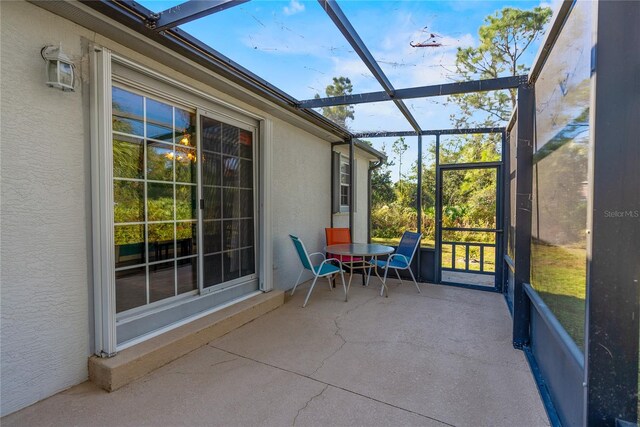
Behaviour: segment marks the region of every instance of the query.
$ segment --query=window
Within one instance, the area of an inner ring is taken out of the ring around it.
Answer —
[[[339,171],[340,179],[340,211],[348,211],[349,207],[350,195],[350,166],[349,159],[344,156],[340,156],[340,173]]]
[[[112,91],[114,245],[116,290],[116,313],[121,312],[196,290],[198,286],[197,264],[197,182],[195,130],[195,112],[152,99],[115,86]]]
[[[174,105],[114,85],[112,91],[114,245],[115,265],[116,314],[189,293],[196,294],[199,289],[207,291],[217,285],[231,285],[255,277],[254,152],[254,128],[230,124],[199,113],[200,128],[197,129],[196,111]],[[202,233],[202,248],[198,246]]]
[[[351,193],[356,193],[357,187],[357,180],[354,180],[354,187],[352,192],[351,185],[351,177],[352,169],[354,177],[357,177],[357,160],[351,165],[348,157],[338,152],[332,151],[332,191],[333,195],[332,200],[332,213],[348,213],[351,203]],[[354,203],[353,209],[357,212],[357,203]]]

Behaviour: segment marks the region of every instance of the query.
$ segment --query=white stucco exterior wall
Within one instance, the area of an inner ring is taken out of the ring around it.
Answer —
[[[324,228],[330,225],[331,146],[329,142],[271,115],[272,110],[264,111],[234,99],[217,89],[173,70],[72,22],[24,1],[0,3],[1,69],[0,226],[0,290],[1,294],[0,413],[5,415],[87,379],[87,359],[91,353],[93,334],[91,231],[91,176],[88,89],[88,58],[81,48],[83,41],[91,40],[154,70],[273,122],[272,157],[272,216],[274,285],[278,289],[290,289],[299,272],[299,263],[287,234],[299,234],[311,252],[324,247]],[[67,94],[44,85],[44,63],[39,54],[44,45],[60,43],[82,73],[76,92]],[[366,237],[366,161],[362,160],[358,171],[359,203],[357,236]]]
[[[301,238],[309,252],[321,251],[325,244],[324,229],[330,226],[331,204],[330,198],[331,150],[329,143],[319,141],[307,133],[278,121],[274,127],[273,168],[273,209],[274,287],[278,289],[288,289],[292,288],[301,268],[300,262],[288,234],[294,234]]]
[[[79,34],[88,33],[81,28],[29,4],[3,1],[1,5],[1,165],[2,177],[0,189],[1,207],[1,354],[1,409],[3,415],[46,397],[86,379],[90,331],[88,253],[88,224],[90,208],[88,170],[90,155],[85,133],[81,86],[75,93],[65,93],[45,86],[44,62],[39,53],[44,45],[62,42],[64,50],[71,58],[81,58]]]

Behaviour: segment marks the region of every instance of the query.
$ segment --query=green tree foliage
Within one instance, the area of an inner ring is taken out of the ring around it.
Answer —
[[[522,61],[523,52],[542,34],[544,26],[551,16],[551,9],[537,7],[531,10],[505,8],[487,17],[478,32],[480,43],[477,47],[459,48],[456,57],[456,68],[463,80],[489,79],[510,75],[524,74],[529,70]],[[496,179],[494,170],[468,170],[447,174],[443,186],[443,225],[448,226],[491,228],[495,226]],[[372,236],[379,238],[398,238],[404,230],[415,229],[417,222],[416,204],[417,190],[417,167],[415,163],[410,173],[403,180],[401,174],[393,189],[396,197],[389,203],[374,203],[372,207]],[[454,128],[499,126],[508,120],[516,101],[516,91],[495,91],[451,96],[447,99],[459,107],[459,112],[450,117]],[[500,137],[496,135],[469,135],[456,138],[447,137],[441,140],[440,163],[460,163],[496,161],[500,159]],[[420,192],[423,208],[422,217],[423,231],[427,240],[432,242],[435,234],[435,168],[432,161],[423,163],[423,185]],[[491,233],[467,233],[463,235],[452,235],[447,237],[459,240],[487,241],[494,239]],[[393,145],[392,150],[400,160],[407,148],[403,141],[398,140]],[[436,156],[431,147],[431,159]]]
[[[387,160],[378,167],[372,170],[371,178],[372,200],[372,206],[387,205],[395,201],[396,196],[393,187],[393,183],[391,177],[390,167],[394,165],[394,162],[389,160],[386,149],[386,146],[383,144],[380,151],[387,157]],[[372,146],[371,141],[363,140],[370,146]]]
[[[458,48],[456,59],[456,69],[463,81],[496,78],[507,75],[514,76],[527,73],[529,68],[521,62],[522,55],[531,44],[539,38],[552,13],[549,7],[536,7],[532,10],[524,10],[507,7],[486,18],[478,33],[480,42],[479,47]],[[455,103],[460,107],[461,113],[452,115],[451,119],[455,127],[492,126],[507,120],[516,103],[516,90],[502,91],[482,92],[450,96],[448,100]],[[473,116],[477,111],[483,111],[487,115],[478,123]]]
[[[405,141],[405,137],[401,137],[394,141],[392,145],[392,149],[394,153],[397,157],[399,162],[398,175],[398,181],[402,180],[402,157],[409,147]]]
[[[464,80],[497,78],[507,75],[514,76],[528,73],[528,68],[522,61],[523,53],[541,34],[552,13],[550,8],[537,7],[531,10],[505,8],[487,17],[478,32],[480,43],[477,47],[459,48],[456,57],[456,68]],[[451,227],[495,228],[496,178],[494,170],[471,170],[446,172],[443,184],[443,225]],[[456,128],[475,127],[491,127],[503,125],[508,119],[516,104],[516,90],[508,90],[455,95],[448,98],[459,107],[460,113],[450,115],[451,121]],[[462,163],[500,161],[501,138],[497,135],[480,135],[468,135],[446,140],[441,145],[440,159],[442,163]],[[489,234],[483,235],[466,232],[467,236],[450,236],[457,239],[485,241],[494,237]]]
[[[322,107],[322,114],[337,124],[346,129],[347,127],[346,123],[347,119],[354,120],[354,107],[351,105],[339,105],[337,106]],[[352,84],[349,78],[341,76],[339,77],[333,77],[333,83],[327,86],[325,90],[326,97],[334,97],[352,94],[353,88]],[[316,94],[314,99],[319,99],[320,95]]]
[[[391,179],[391,172],[387,170],[374,169],[371,176],[372,196],[372,206],[387,205],[395,201],[396,197],[393,186],[393,183]]]

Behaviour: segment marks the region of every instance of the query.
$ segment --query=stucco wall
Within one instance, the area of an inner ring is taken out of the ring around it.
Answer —
[[[1,6],[1,172],[1,293],[1,412],[6,414],[86,379],[90,322],[88,306],[89,298],[87,227],[90,204],[88,193],[89,152],[85,131],[81,89],[74,93],[66,93],[46,87],[44,83],[44,62],[40,56],[40,50],[44,45],[62,42],[65,52],[73,58],[80,58],[80,35],[86,31],[27,3],[2,1]]]
[[[301,238],[309,252],[321,251],[325,243],[324,228],[330,226],[330,193],[331,149],[328,143],[319,144],[317,139],[306,133],[277,120],[274,124],[273,171],[273,207],[274,287],[281,289],[291,289],[301,269],[300,263],[288,235],[293,234]]]
[[[254,107],[235,100],[215,88],[176,72],[166,66],[60,17],[24,1],[2,2],[0,4],[1,28],[1,227],[1,365],[1,414],[7,414],[85,380],[87,376],[87,358],[91,352],[93,336],[92,316],[91,235],[91,186],[87,56],[83,56],[81,43],[92,40],[170,77],[273,121],[272,160],[272,208],[274,284],[276,288],[289,289],[300,269],[288,237],[288,233],[298,233],[311,251],[320,250],[324,244],[324,228],[330,225],[330,143],[303,130]],[[44,64],[39,51],[46,44],[60,43],[83,75],[76,92],[67,94],[44,85]]]

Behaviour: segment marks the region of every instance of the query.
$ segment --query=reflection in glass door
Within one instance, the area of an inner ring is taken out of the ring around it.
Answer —
[[[254,132],[202,115],[200,119],[201,139],[202,177],[203,277],[203,288],[207,289],[220,284],[230,285],[255,276],[254,191]]]
[[[197,181],[195,123],[195,113],[115,86],[112,91],[114,238],[116,293],[116,312],[120,313],[145,306],[183,294],[196,292],[198,282],[197,213]]]

